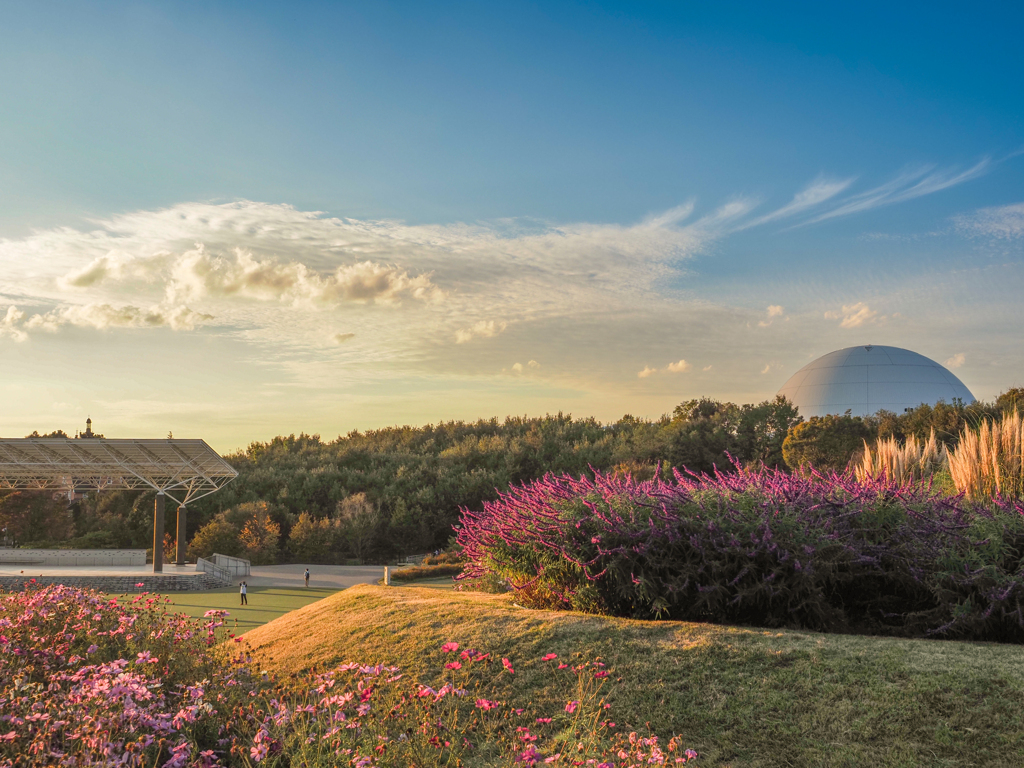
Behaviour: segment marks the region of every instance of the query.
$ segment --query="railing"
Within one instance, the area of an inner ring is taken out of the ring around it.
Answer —
[[[196,563],[196,570],[209,574],[221,581],[228,583],[233,582],[233,575],[229,570],[203,558],[197,558]]]
[[[227,570],[232,577],[247,576],[251,576],[251,565],[249,560],[215,553],[211,557],[214,564],[218,567]]]

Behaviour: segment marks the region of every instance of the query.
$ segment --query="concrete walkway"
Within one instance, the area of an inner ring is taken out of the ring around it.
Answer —
[[[353,566],[301,564],[270,566],[252,566],[250,577],[243,579],[251,586],[304,587],[303,573],[307,566],[311,571],[310,587],[335,589],[340,590],[359,584],[372,584],[383,578],[383,566]]]
[[[237,577],[232,581],[235,585],[244,579],[249,586],[304,588],[303,574],[307,566],[311,572],[310,587],[340,590],[357,584],[374,583],[383,578],[383,566],[349,566],[306,564],[292,564],[271,566],[252,566],[250,577]],[[143,567],[133,566],[118,566],[94,567],[88,566],[0,565],[0,577],[20,577],[26,580],[38,576],[71,578],[94,577],[109,577],[136,578],[141,583],[154,576],[151,565]],[[179,567],[172,564],[164,564],[161,576],[193,576],[197,573],[194,564]]]

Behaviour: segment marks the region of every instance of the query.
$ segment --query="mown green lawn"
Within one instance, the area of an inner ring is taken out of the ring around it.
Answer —
[[[338,590],[321,588],[250,587],[248,593],[248,606],[241,606],[237,586],[222,589],[193,592],[171,592],[160,596],[170,598],[171,602],[166,608],[173,612],[182,612],[194,617],[202,617],[205,612],[212,609],[228,610],[230,614],[226,621],[227,630],[238,635],[263,625],[289,612],[334,594]]]
[[[511,658],[516,668],[515,685],[506,692],[510,701],[549,712],[564,705],[540,656],[552,652],[569,661],[602,659],[613,673],[606,683],[611,716],[624,728],[642,730],[645,723],[664,737],[681,733],[685,745],[700,752],[699,766],[915,766],[1019,768],[1024,765],[1024,648],[1007,645],[835,635],[678,622],[646,622],[519,608],[508,597],[412,587],[356,586],[250,632],[243,640],[270,667],[285,675],[348,660],[397,663],[411,676],[435,679],[446,659],[439,646],[449,640]]]

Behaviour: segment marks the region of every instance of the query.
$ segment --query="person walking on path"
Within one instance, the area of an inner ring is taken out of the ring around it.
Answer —
[[[247,584],[243,581],[240,585],[240,605],[247,605]]]
[[[308,566],[305,570],[304,577],[305,587],[309,588],[310,572]]]

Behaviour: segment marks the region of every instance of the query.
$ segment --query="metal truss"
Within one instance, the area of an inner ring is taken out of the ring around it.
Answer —
[[[176,439],[104,439],[34,438],[12,439],[0,438],[0,489],[104,490],[147,488],[162,492],[181,505],[214,493],[236,477],[239,473],[202,440]]]

